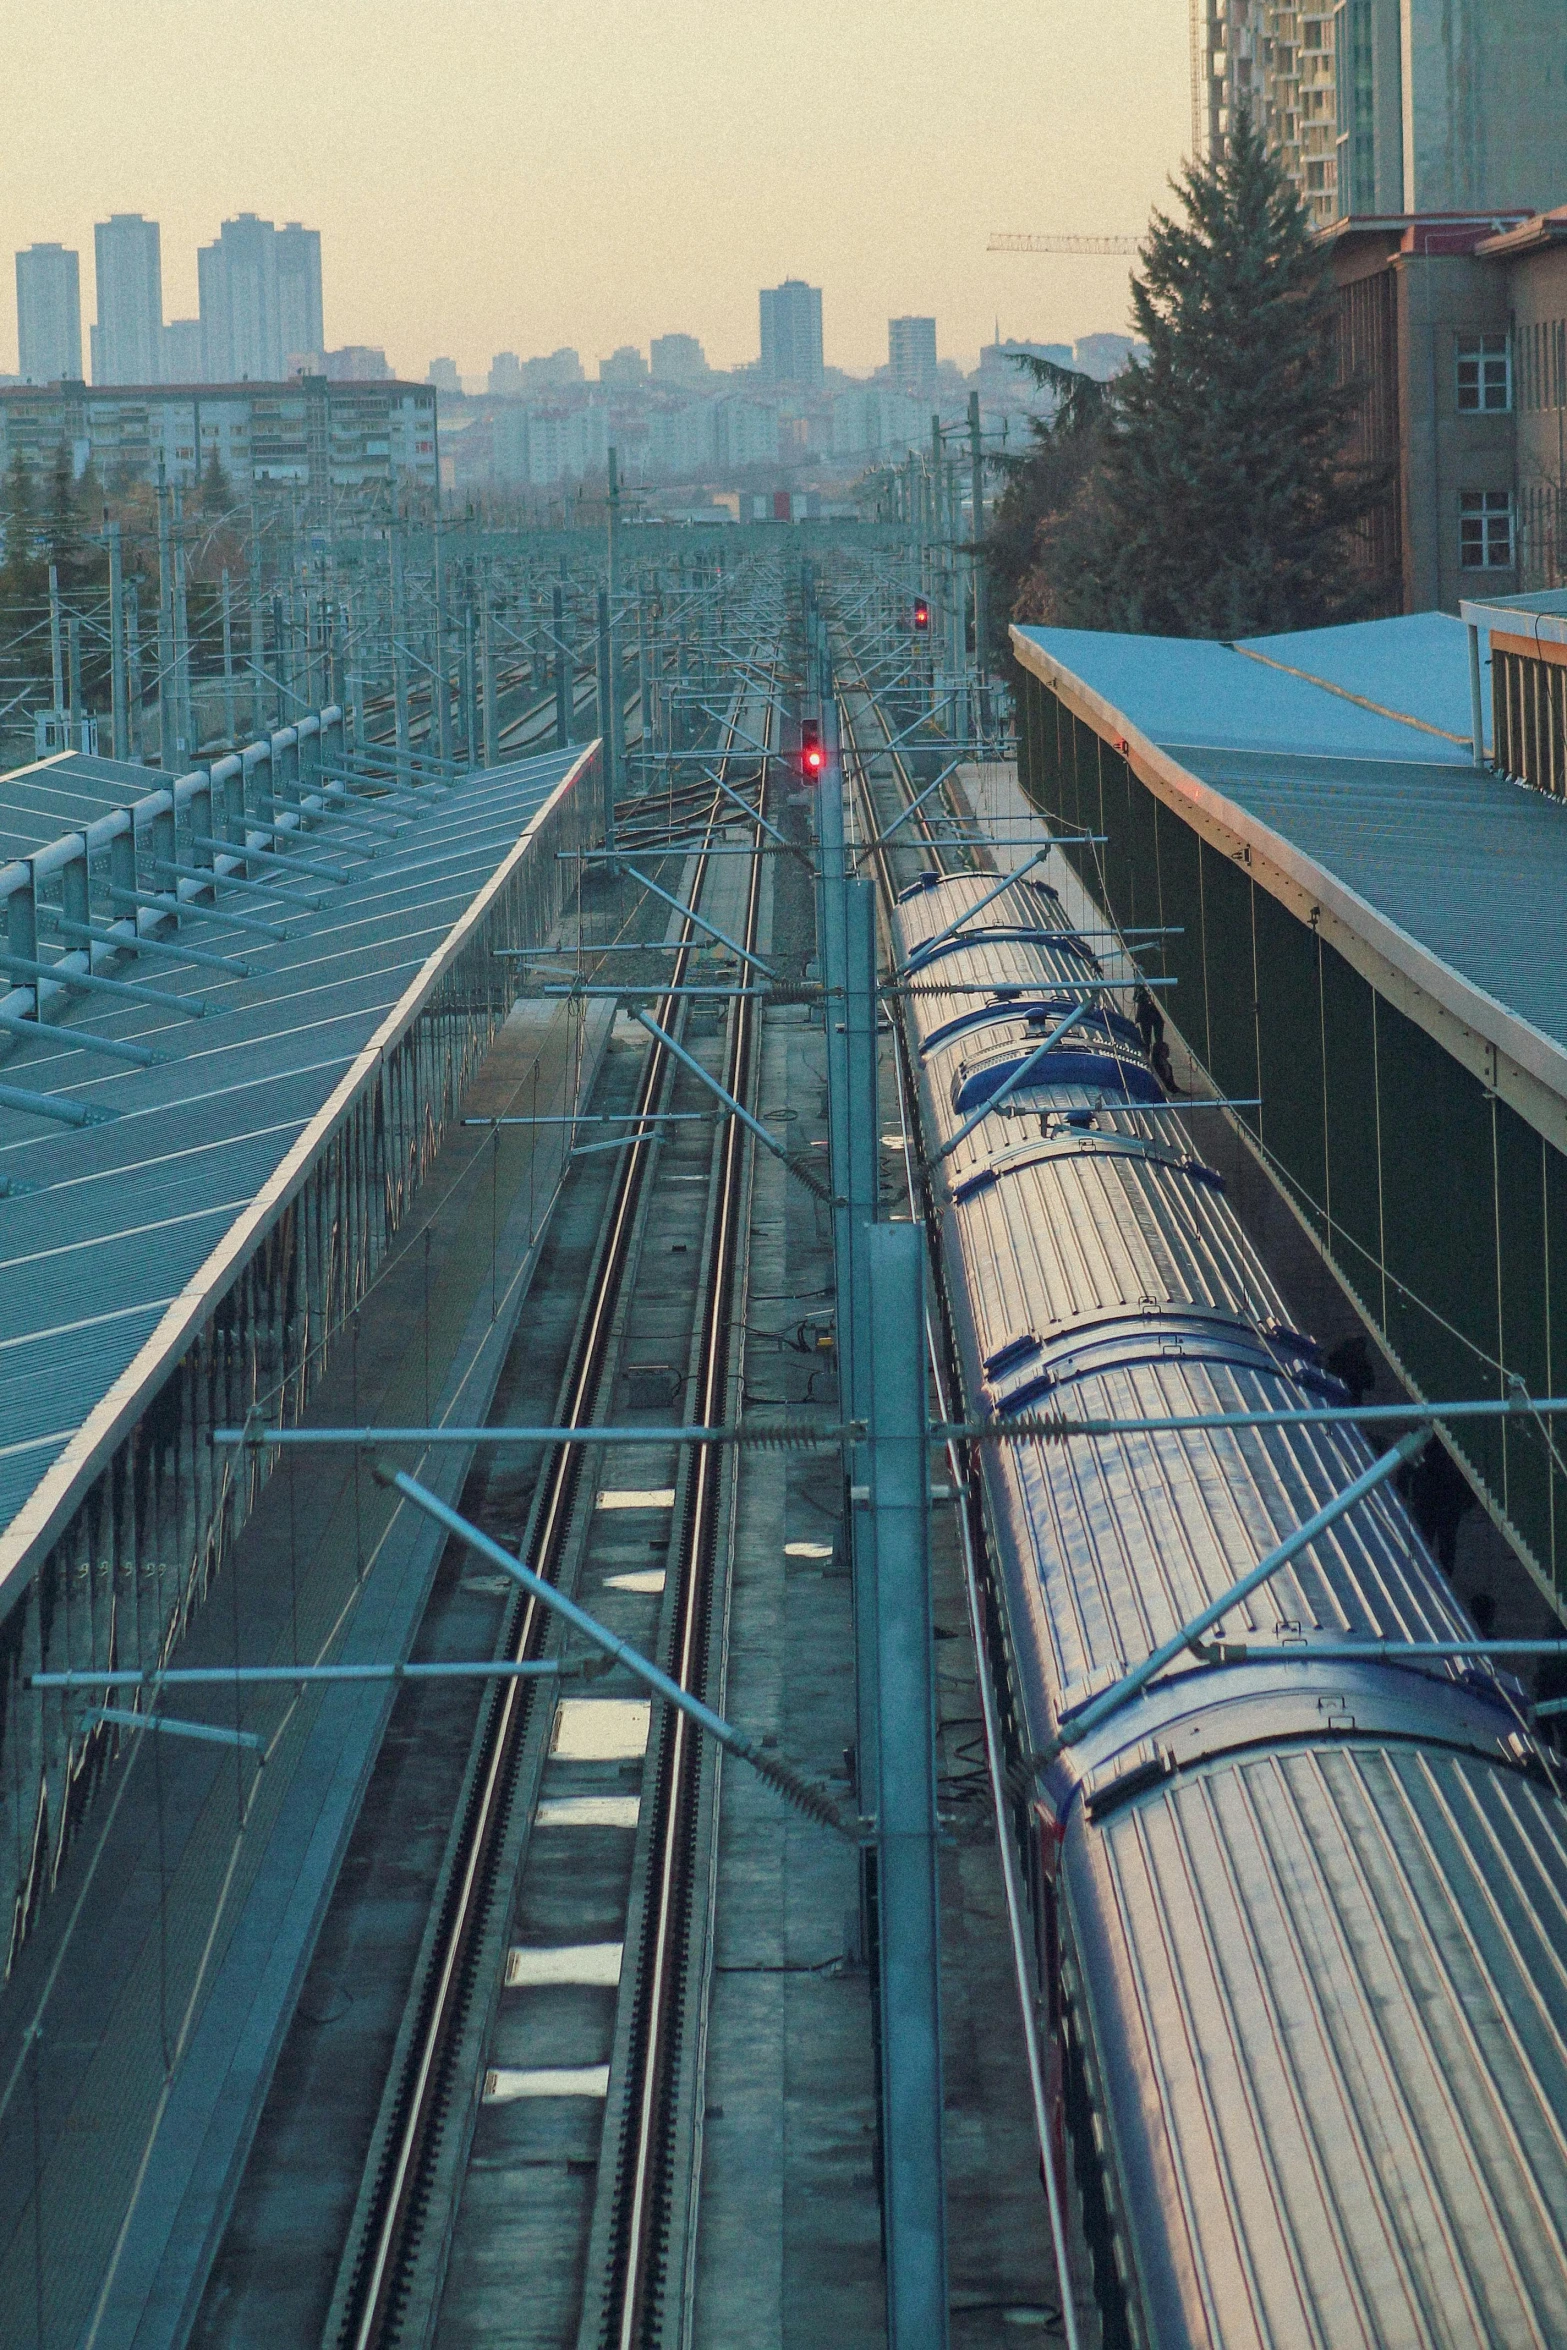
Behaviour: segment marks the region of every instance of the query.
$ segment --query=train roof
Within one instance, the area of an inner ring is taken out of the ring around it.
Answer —
[[[1240,2350],[1472,2350],[1477,2342],[1517,2350],[1567,2338],[1567,1860],[1562,1804],[1526,1777],[1441,1748],[1347,1741],[1233,1756],[1169,1782],[1095,1826],[1081,1821],[1064,1854],[1077,1934],[1077,1990],[1090,2014],[1117,2189],[1138,2222],[1125,2234],[1156,2342]]]

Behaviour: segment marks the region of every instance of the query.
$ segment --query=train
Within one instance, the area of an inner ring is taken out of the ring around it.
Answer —
[[[976,1442],[994,1636],[1024,1781],[1033,1941],[1060,2171],[1107,2350],[1515,2350],[1567,2341],[1567,1808],[1557,1759],[1532,1730],[1521,1685],[1486,1658],[1339,1659],[1313,1655],[1329,1643],[1473,1639],[1471,1626],[1394,1484],[1376,1486],[1129,1702],[1046,1762],[1061,1729],[1353,1482],[1376,1457],[1355,1422]],[[1042,877],[929,872],[898,893],[889,915],[942,1280],[968,1418],[1039,1414],[1112,1421],[1267,1411],[1349,1400],[1311,1336],[1298,1329],[1151,1060],[1095,933],[1077,931]]]

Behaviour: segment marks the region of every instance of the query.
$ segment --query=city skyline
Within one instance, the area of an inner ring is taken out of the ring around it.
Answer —
[[[570,361],[566,379],[624,389],[639,382],[671,390],[733,375],[754,377],[759,388],[810,387],[833,375],[868,381],[887,376],[903,391],[934,393],[938,364],[970,373],[962,358],[940,345],[938,319],[927,314],[887,318],[884,355],[870,366],[844,368],[823,353],[823,290],[795,277],[759,291],[758,354],[729,367],[708,360],[702,338],[674,328],[602,355],[589,370],[575,346],[525,356],[509,349],[493,352],[487,367],[465,369],[450,355],[432,355],[425,368],[389,368],[382,345],[330,346],[323,324],[321,232],[290,220],[281,229],[249,212],[224,219],[216,237],[198,249],[199,316],[164,318],[160,222],[123,211],[93,225],[93,319],[83,362],[79,254],[57,242],[38,242],[15,253],[17,380],[40,385],[80,375],[92,386],[281,381],[314,363],[335,379],[393,374],[403,381],[432,383],[452,393],[522,395],[557,378],[559,361]],[[1037,337],[1001,337],[999,321],[975,361],[1004,342],[1034,343]]]
[[[652,18],[618,0],[589,19],[557,18],[481,0],[450,16],[437,43],[409,0],[327,13],[276,0],[236,17],[212,0],[185,0],[163,43],[108,0],[82,0],[63,18],[20,19],[7,36],[18,83],[72,89],[72,170],[59,170],[60,123],[45,108],[17,119],[0,160],[0,228],[11,251],[51,240],[78,251],[88,279],[94,222],[131,210],[161,222],[166,319],[197,315],[196,254],[222,219],[246,212],[318,226],[326,258],[327,343],[381,346],[398,374],[421,378],[433,353],[454,352],[464,373],[482,373],[493,353],[577,347],[590,361],[672,330],[697,335],[717,368],[757,357],[756,289],[795,276],[824,287],[827,364],[865,371],[881,362],[889,316],[935,313],[953,355],[971,366],[999,311],[1003,331],[1055,341],[1126,322],[1124,261],[1033,262],[984,252],[991,229],[1140,230],[1185,149],[1189,126],[1186,15],[1178,0],[1131,0],[1109,20],[1084,0],[1062,0],[1047,26],[1017,28],[1016,70],[1004,74],[949,21],[870,0],[848,18],[811,0],[760,24],[687,0]],[[233,132],[292,55],[303,67],[277,136],[237,147]],[[165,142],[146,135],[164,107],[171,44],[180,54],[181,137]],[[14,320],[0,324],[0,370],[16,372]],[[432,149],[445,158],[439,175],[418,174],[411,158]],[[932,126],[917,149],[894,131],[909,119]],[[834,59],[832,73],[801,70],[811,56]]]

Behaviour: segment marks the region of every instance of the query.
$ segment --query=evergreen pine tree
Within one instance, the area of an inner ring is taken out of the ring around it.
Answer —
[[[991,459],[1005,481],[987,527],[981,549],[990,578],[991,660],[1003,666],[1010,662],[1010,620],[1056,621],[1059,601],[1051,575],[1054,541],[1062,519],[1079,499],[1099,457],[1107,388],[1095,379],[1031,353],[1011,353],[1014,363],[1056,399],[1053,414],[1028,418],[1028,442],[1020,452]]]
[[[71,452],[62,438],[51,469],[40,528],[48,563],[55,566],[62,589],[75,581],[85,553]]]
[[[214,447],[201,479],[200,496],[203,514],[215,516],[228,510],[234,503],[231,482],[220,460],[218,449]]]
[[[1185,220],[1155,215],[1132,292],[1133,321],[1149,355],[1117,379],[1095,490],[1060,535],[1055,553],[1061,619],[1085,625],[1161,634],[1225,638],[1318,625],[1369,608],[1383,586],[1352,566],[1351,533],[1385,487],[1380,472],[1351,463],[1344,450],[1355,392],[1337,377],[1332,276],[1299,197],[1246,114],[1240,113],[1222,158],[1189,165],[1175,184]]]

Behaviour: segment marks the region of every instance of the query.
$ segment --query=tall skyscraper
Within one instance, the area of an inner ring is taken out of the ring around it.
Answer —
[[[278,335],[280,374],[287,374],[295,357],[319,363],[325,348],[324,335],[320,233],[296,223],[288,223],[275,234]]]
[[[166,322],[162,335],[162,382],[168,385],[198,384],[203,381],[201,325],[199,319],[183,319]]]
[[[208,382],[282,381],[299,362],[315,373],[323,366],[324,340],[320,234],[291,222],[281,229],[249,212],[223,222],[217,240],[198,252],[203,375]]]
[[[216,241],[198,250],[198,277],[204,379],[210,383],[281,380],[283,371],[279,337],[276,232],[272,224],[249,212],[223,223]]]
[[[34,244],[28,251],[16,253],[16,268],[19,368],[24,381],[41,384],[81,378],[82,366],[78,254],[56,243]]]
[[[932,317],[910,316],[888,320],[890,370],[895,388],[913,397],[924,399],[934,398],[937,387],[936,320]]]
[[[801,385],[821,384],[823,372],[822,291],[797,280],[788,280],[775,289],[763,289],[760,294],[761,375],[768,381]]]
[[[1220,154],[1242,106],[1262,130],[1319,227],[1347,217],[1500,212],[1550,204],[1560,194],[1562,9],[1559,0],[1326,0],[1302,9],[1298,0],[1191,0],[1192,136],[1198,155]]]
[[[699,383],[709,372],[702,343],[696,338],[682,332],[652,338],[650,349],[651,374],[656,381],[672,383]]]
[[[116,215],[94,227],[97,320],[91,332],[92,372],[95,384],[156,384],[161,376],[162,297],[160,232],[158,224],[138,214]]]

